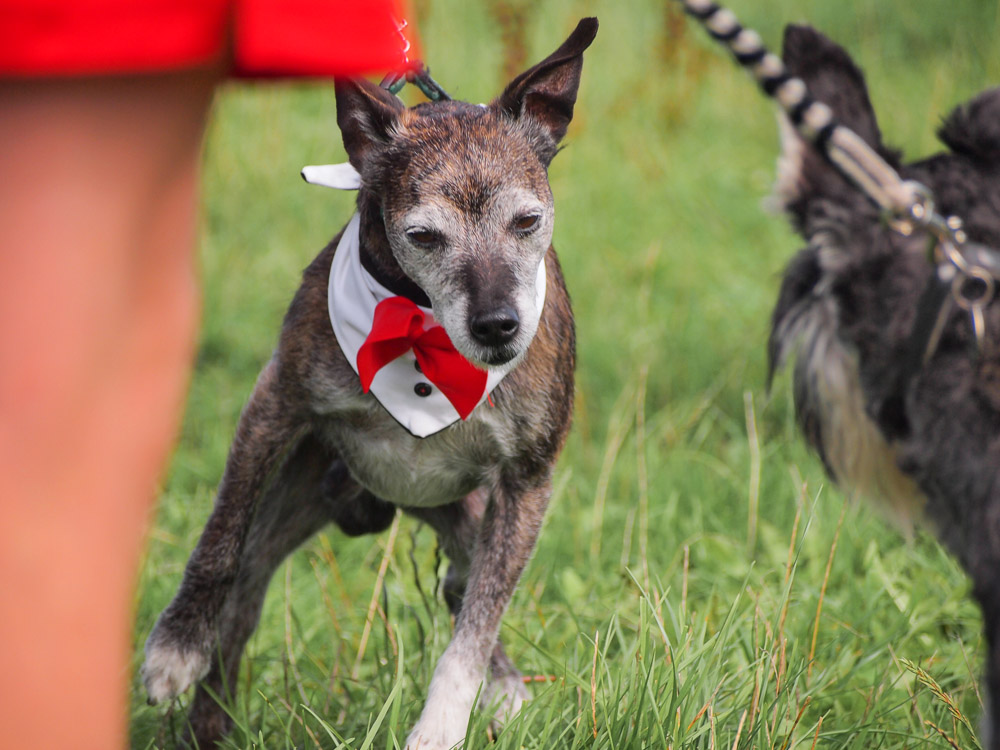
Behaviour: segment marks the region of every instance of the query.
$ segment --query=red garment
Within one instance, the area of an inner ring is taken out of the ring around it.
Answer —
[[[201,66],[231,54],[234,76],[317,76],[350,75],[399,69],[420,56],[415,49],[404,50],[416,38],[410,26],[401,34],[396,23],[406,17],[403,0],[0,0],[0,76],[73,75],[170,71]]]

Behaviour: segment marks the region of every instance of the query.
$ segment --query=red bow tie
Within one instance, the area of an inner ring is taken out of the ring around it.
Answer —
[[[463,420],[472,412],[482,398],[487,382],[487,373],[475,367],[456,350],[442,326],[424,329],[425,314],[410,300],[399,295],[382,300],[375,308],[372,329],[357,353],[357,365],[363,391],[367,394],[374,376],[382,367],[412,349],[422,372],[429,381],[438,387],[456,409]]]

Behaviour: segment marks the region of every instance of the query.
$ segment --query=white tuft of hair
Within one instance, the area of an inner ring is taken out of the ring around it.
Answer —
[[[768,211],[779,213],[800,196],[802,187],[802,176],[804,167],[805,151],[809,147],[801,137],[785,114],[779,113],[778,121],[781,151],[777,161],[776,178],[771,194],[763,203]]]

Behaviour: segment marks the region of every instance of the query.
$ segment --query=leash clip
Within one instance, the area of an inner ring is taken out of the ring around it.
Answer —
[[[911,180],[897,182],[896,187],[897,198],[901,195],[905,196],[904,200],[877,202],[890,205],[885,210],[888,226],[894,231],[903,236],[910,236],[919,229],[930,230],[935,215],[935,206],[932,191],[921,183]],[[936,238],[931,231],[932,243],[928,252],[933,253]]]
[[[985,329],[984,310],[994,298],[996,289],[996,280],[991,272],[979,265],[968,266],[968,271],[956,273],[952,283],[952,296],[959,307],[969,313],[978,352],[982,352],[985,341]]]
[[[936,350],[945,324],[955,306],[968,314],[975,341],[976,352],[982,354],[986,341],[986,330],[984,312],[996,296],[997,277],[987,267],[966,257],[959,248],[958,244],[948,238],[935,241],[935,254],[939,256],[935,272],[938,281],[948,289],[948,294],[941,302],[937,319],[928,340],[923,359],[925,364],[933,355]]]
[[[447,101],[452,99],[444,90],[430,75],[429,69],[420,61],[415,61],[411,66],[403,70],[390,73],[379,83],[381,87],[396,95],[400,92],[407,83],[415,84],[430,101]]]
[[[413,83],[432,101],[450,100],[451,98],[430,76],[428,68],[419,59],[411,60],[409,56],[412,46],[405,33],[408,23],[405,18],[400,18],[397,22],[397,30],[401,39],[402,49],[402,59],[399,69],[386,75],[379,85],[396,96],[406,83]]]
[[[906,210],[894,212],[888,223],[891,229],[904,236],[909,236],[919,229],[927,233],[928,240],[927,259],[936,266],[935,274],[939,283],[948,289],[947,296],[942,296],[937,304],[938,310],[935,322],[927,337],[922,363],[927,363],[936,351],[946,322],[955,306],[968,313],[978,353],[983,352],[986,336],[984,312],[996,295],[997,278],[987,267],[966,257],[961,248],[968,239],[958,216],[943,217],[936,210],[933,194],[927,187],[915,181],[904,181],[899,186],[910,194]]]

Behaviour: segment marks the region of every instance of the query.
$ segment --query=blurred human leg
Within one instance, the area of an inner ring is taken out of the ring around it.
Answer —
[[[198,167],[204,126],[218,72],[205,70],[145,76],[0,82],[0,548],[0,727],[9,746],[107,749],[124,746],[133,580],[158,478],[177,427],[193,346],[198,297],[193,265]]]

